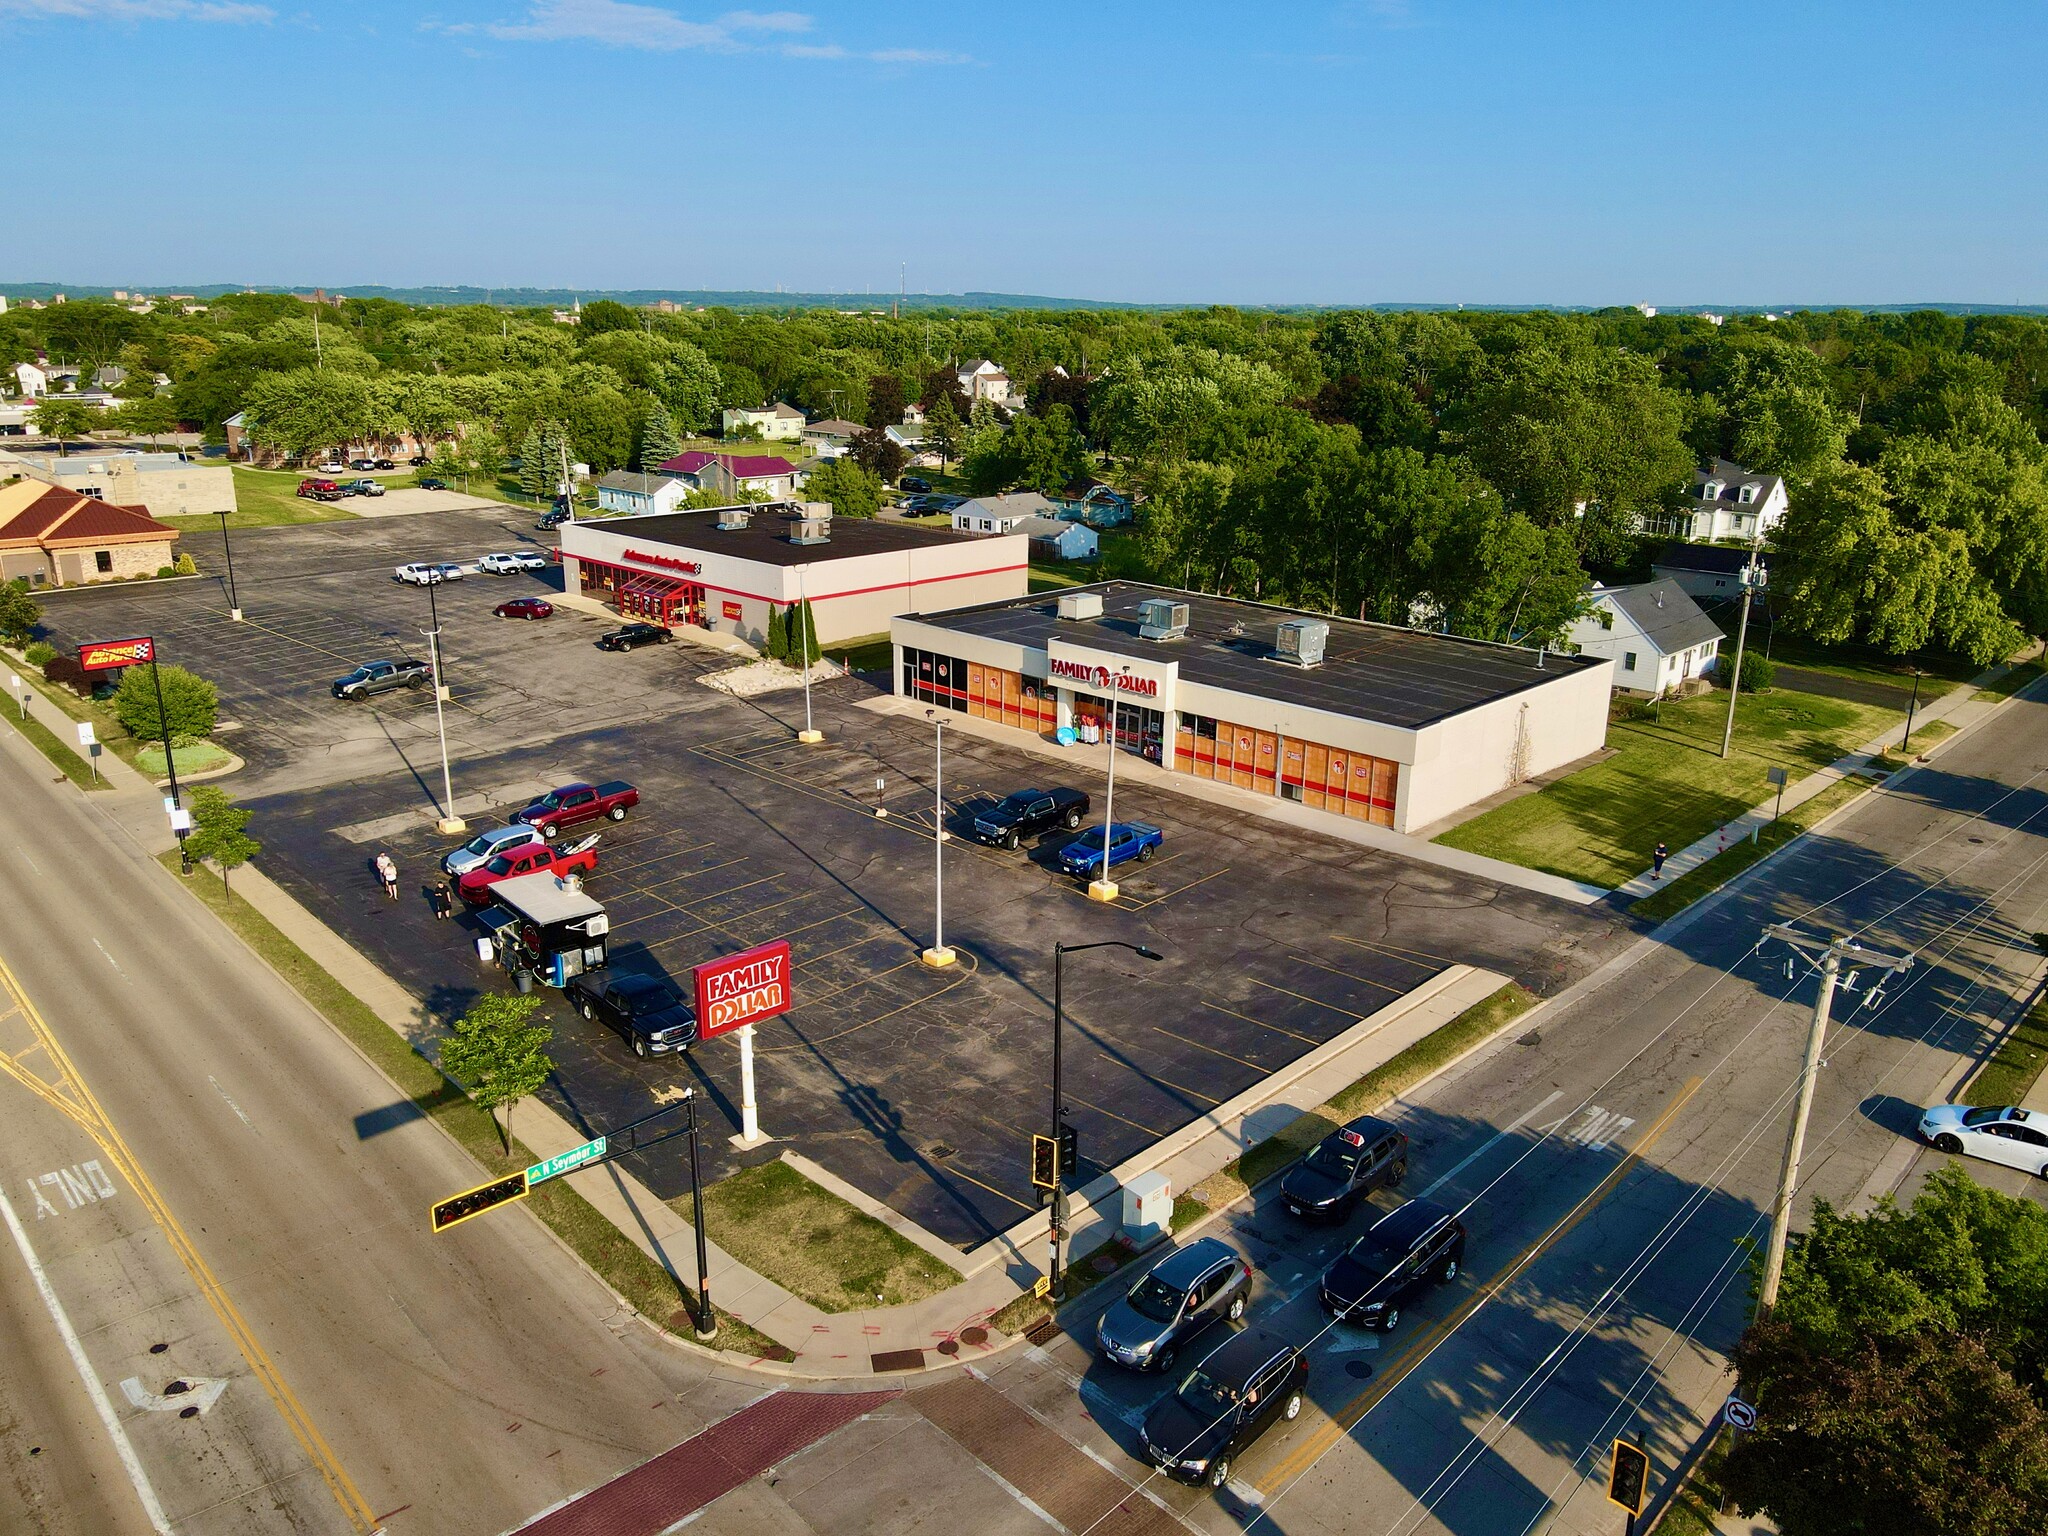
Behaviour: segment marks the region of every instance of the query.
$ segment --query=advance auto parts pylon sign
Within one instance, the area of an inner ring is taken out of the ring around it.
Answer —
[[[707,1039],[789,1011],[792,1001],[790,944],[784,939],[696,967],[693,971],[700,1039]]]

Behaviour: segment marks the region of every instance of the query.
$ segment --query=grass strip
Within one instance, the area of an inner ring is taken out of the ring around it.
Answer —
[[[97,737],[107,749],[132,767],[136,767],[139,753],[148,744],[133,737],[111,712],[97,701],[85,698],[68,688],[49,682],[40,667],[27,662],[18,649],[9,649],[6,653],[15,664],[14,671],[32,685],[47,702],[75,721],[93,723]]]
[[[1867,781],[1853,777],[1840,780],[1777,819],[1762,826],[1755,841],[1744,839],[1629,905],[1630,914],[1650,922],[1662,922],[1723,885],[1873,786]]]
[[[1956,732],[1957,727],[1945,720],[1937,720],[1914,730],[1903,750],[1896,744],[1888,746],[1877,755],[1876,761],[1888,771],[1909,765],[1916,757]]]
[[[2016,1105],[2023,1101],[2048,1063],[2048,995],[2038,1001],[1972,1077],[1960,1100],[1971,1105]]]
[[[2010,697],[2042,675],[2044,670],[2041,662],[2035,661],[2015,665],[2002,676],[1976,692],[1972,697],[1979,702],[1996,702]]]
[[[21,715],[19,708],[8,710],[0,704],[0,710],[14,727],[72,782],[89,791],[111,789],[110,785],[102,778],[96,779],[88,762],[37,719]]]
[[[540,1160],[520,1143],[503,1146],[495,1120],[401,1036],[244,899],[229,899],[215,879],[204,877],[182,883],[381,1071],[423,1116],[435,1122],[475,1158],[489,1176],[503,1176]],[[693,1340],[693,1326],[682,1284],[628,1238],[563,1179],[546,1183],[529,1195],[527,1204],[581,1259],[644,1316],[684,1338]],[[719,1329],[718,1347],[755,1357],[789,1361],[794,1353],[714,1306]],[[173,849],[158,856],[165,869],[178,874],[178,853]]]
[[[896,1306],[918,1301],[959,1284],[959,1273],[879,1221],[814,1182],[780,1159],[743,1169],[704,1188],[706,1221],[717,1232],[720,1245],[742,1263],[825,1312],[839,1313],[879,1305]],[[689,1197],[671,1203],[683,1210]]]
[[[1114,1274],[1138,1256],[1138,1250],[1120,1235],[1092,1250],[1086,1257],[1072,1256],[1062,1276],[1061,1303],[1078,1298]],[[1005,1334],[1014,1337],[1052,1316],[1053,1309],[1048,1299],[1026,1291],[990,1317],[990,1325]]]

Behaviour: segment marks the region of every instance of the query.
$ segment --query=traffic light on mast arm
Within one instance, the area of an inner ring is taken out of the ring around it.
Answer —
[[[526,1171],[522,1169],[517,1173],[471,1189],[437,1203],[431,1209],[432,1232],[438,1233],[464,1221],[507,1203],[526,1198],[530,1192]]]

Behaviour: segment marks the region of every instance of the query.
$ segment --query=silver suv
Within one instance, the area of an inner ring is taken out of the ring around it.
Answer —
[[[1168,1370],[1181,1344],[1219,1318],[1235,1321],[1244,1315],[1251,1282],[1251,1267],[1234,1249],[1216,1238],[1202,1238],[1164,1258],[1104,1313],[1097,1325],[1097,1340],[1107,1358],[1135,1370]]]

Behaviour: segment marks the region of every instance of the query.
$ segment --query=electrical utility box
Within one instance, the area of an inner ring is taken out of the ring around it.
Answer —
[[[1169,1178],[1163,1172],[1153,1171],[1135,1176],[1122,1187],[1122,1223],[1126,1237],[1136,1246],[1141,1247],[1170,1234],[1173,1203],[1173,1195]]]

